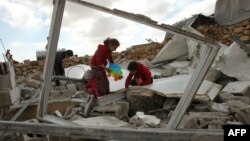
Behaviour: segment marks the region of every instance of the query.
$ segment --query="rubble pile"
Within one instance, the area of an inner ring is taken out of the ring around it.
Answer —
[[[153,43],[155,42],[151,43],[145,44],[133,46],[125,51],[124,51],[126,55],[125,54],[125,59],[136,60],[142,60],[144,59],[153,60],[155,57],[160,51],[164,45],[165,44],[159,43]]]
[[[220,42],[229,46],[233,41],[232,41],[231,37],[230,37],[232,33],[236,34],[240,39],[242,41],[249,41],[250,39],[250,19],[243,21],[233,25],[227,26],[221,26],[215,23],[213,24],[205,24],[197,26],[196,29],[204,35],[210,38]]]

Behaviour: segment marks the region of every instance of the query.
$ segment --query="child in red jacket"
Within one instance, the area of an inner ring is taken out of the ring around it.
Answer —
[[[134,86],[138,85],[141,86],[151,84],[153,83],[153,80],[151,76],[151,73],[147,67],[142,64],[138,62],[137,62],[134,61],[130,62],[127,68],[130,72],[128,76],[127,77],[125,84],[125,86],[126,90],[129,86],[130,85]]]

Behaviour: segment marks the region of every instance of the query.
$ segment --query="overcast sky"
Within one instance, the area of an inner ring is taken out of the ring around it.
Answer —
[[[92,55],[96,49],[97,45],[103,42],[103,40],[109,37],[117,38],[121,44],[117,51],[124,50],[134,45],[147,43],[146,38],[149,38],[155,41],[161,42],[163,40],[165,33],[159,30],[130,21],[81,6],[70,2],[66,2],[62,26],[60,34],[59,44],[58,48],[72,49],[77,54],[80,56],[87,54]],[[27,59],[36,60],[36,50],[44,50],[47,43],[46,37],[48,36],[49,30],[53,7],[52,0],[0,0],[0,37],[4,44],[6,49],[10,49],[14,59],[20,61]],[[113,9],[114,8],[138,14],[143,14],[160,23],[171,24],[189,17],[195,14],[203,13],[205,15],[213,14],[216,0],[145,0],[87,0],[90,2]],[[0,45],[0,61],[4,61],[2,55],[4,53],[1,43]]]

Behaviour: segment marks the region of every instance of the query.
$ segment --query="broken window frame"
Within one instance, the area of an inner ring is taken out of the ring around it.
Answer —
[[[189,82],[185,91],[178,104],[165,129],[160,128],[154,129],[129,129],[125,128],[91,127],[63,124],[65,122],[56,122],[57,120],[50,118],[46,115],[49,95],[50,93],[53,68],[59,36],[66,0],[54,0],[54,6],[49,36],[48,49],[44,70],[44,84],[40,96],[40,101],[37,115],[38,119],[56,123],[55,125],[41,124],[33,124],[9,121],[0,121],[0,129],[6,131],[11,131],[25,133],[39,133],[51,135],[79,137],[101,139],[114,139],[125,140],[130,139],[134,140],[137,139],[168,140],[188,139],[198,139],[200,135],[204,135],[204,140],[211,140],[210,137],[222,140],[224,134],[220,131],[194,130],[177,129],[178,125],[199,88],[220,47],[218,43],[210,39],[199,36],[195,34],[189,33],[164,24],[159,25],[157,22],[150,20],[149,21],[140,19],[136,15],[117,10],[113,10],[100,6],[80,0],[67,0],[102,12],[107,13],[133,21],[167,32],[174,34],[177,34],[188,39],[195,40],[200,43],[208,45],[202,55],[198,65]],[[179,133],[178,137],[175,136]]]

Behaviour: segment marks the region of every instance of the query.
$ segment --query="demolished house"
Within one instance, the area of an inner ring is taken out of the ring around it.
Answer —
[[[250,124],[250,76],[249,71],[250,23],[249,16],[238,19],[237,24],[228,26],[219,26],[216,22],[214,17],[208,17],[201,15],[196,15],[172,26],[160,24],[143,15],[130,13],[116,9],[110,9],[80,0],[68,0],[68,1],[146,25],[166,32],[165,40],[161,43],[151,43],[132,47],[121,53],[116,54],[116,63],[122,67],[123,79],[130,73],[125,69],[131,60],[138,60],[149,67],[154,77],[154,84],[140,87],[135,86],[125,93],[124,87],[125,79],[115,81],[109,77],[111,94],[96,98],[82,90],[86,82],[84,75],[90,68],[88,61],[92,57],[74,58],[66,64],[66,77],[53,77],[52,73],[56,50],[64,8],[66,0],[55,0],[54,8],[50,31],[46,61],[28,61],[22,64],[14,64],[15,70],[10,63],[6,64],[8,69],[0,77],[0,88],[1,96],[6,98],[1,99],[1,118],[5,121],[0,121],[0,133],[1,139],[13,139],[26,141],[37,140],[71,140],[86,139],[109,140],[189,140],[199,141],[201,136],[204,140],[223,140],[223,124],[234,125]],[[56,88],[52,87],[51,80],[59,79],[64,85]],[[137,56],[138,52],[144,52],[143,55]],[[15,80],[15,72],[19,78]],[[44,70],[42,75],[41,70]]]

